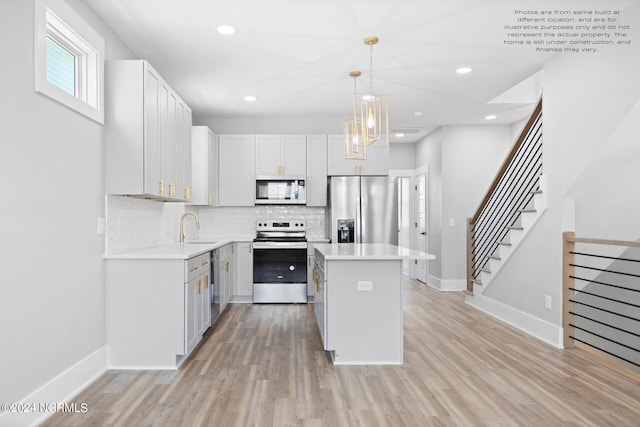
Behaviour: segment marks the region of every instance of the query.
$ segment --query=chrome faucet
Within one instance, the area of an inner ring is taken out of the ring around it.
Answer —
[[[179,243],[184,243],[184,223],[185,217],[190,215],[194,217],[196,224],[196,228],[200,230],[200,225],[198,216],[193,212],[191,211],[187,211],[182,214],[182,215],[180,219],[180,226]]]

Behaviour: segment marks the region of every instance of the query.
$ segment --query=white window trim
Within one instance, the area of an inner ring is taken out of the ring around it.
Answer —
[[[76,111],[99,123],[104,125],[104,61],[105,43],[103,38],[92,28],[69,6],[62,0],[35,0],[34,71],[34,82],[35,90]],[[47,81],[46,74],[46,39],[48,33],[57,41],[60,42],[77,56],[78,60],[77,88],[75,97]]]

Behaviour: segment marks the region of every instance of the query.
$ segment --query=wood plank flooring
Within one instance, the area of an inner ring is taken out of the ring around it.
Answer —
[[[640,426],[640,384],[638,375],[620,372],[598,362],[583,349],[558,350],[502,323],[464,304],[462,293],[442,293],[413,280],[404,280],[404,366],[333,366],[322,348],[313,313],[313,305],[263,305],[235,304],[227,311],[194,356],[179,371],[109,371],[71,401],[89,405],[86,414],[56,414],[45,422],[45,426],[449,426]]]

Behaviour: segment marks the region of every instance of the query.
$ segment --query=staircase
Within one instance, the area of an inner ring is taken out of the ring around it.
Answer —
[[[471,302],[483,293],[545,211],[547,207],[546,190],[546,180],[542,173],[542,100],[540,100],[504,162],[474,216],[468,219],[467,234],[467,301]]]

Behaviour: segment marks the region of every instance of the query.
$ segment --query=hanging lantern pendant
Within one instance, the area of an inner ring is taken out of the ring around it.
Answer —
[[[361,133],[361,121],[356,109],[356,79],[361,75],[361,71],[353,71],[348,74],[354,79],[353,108],[353,115],[346,118],[344,124],[344,134],[345,156],[346,159],[357,160],[362,160],[366,159],[366,145],[363,141]]]
[[[364,43],[370,47],[370,73],[369,94],[363,98],[360,108],[360,117],[362,128],[362,143],[369,146],[385,146],[389,144],[388,129],[388,110],[387,97],[383,95],[375,94],[373,90],[373,45],[377,44],[379,40],[378,37],[368,37],[364,39]]]

